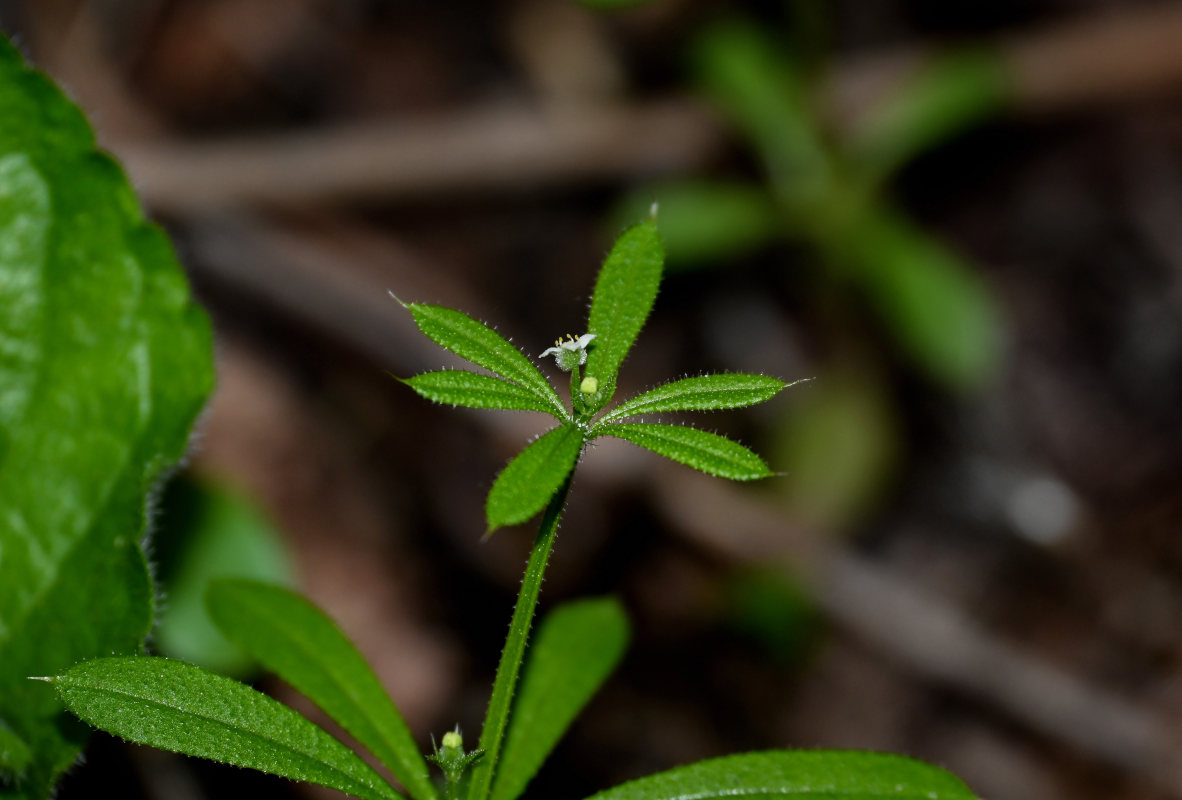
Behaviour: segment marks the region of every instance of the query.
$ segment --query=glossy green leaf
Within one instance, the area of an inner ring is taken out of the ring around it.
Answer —
[[[767,751],[711,759],[636,780],[597,794],[587,800],[719,800],[741,796],[745,800],[770,800],[774,798],[796,798],[800,800],[976,800],[975,795],[959,780],[944,770],[907,758],[885,754],[853,751]]]
[[[490,531],[503,526],[521,523],[531,518],[543,508],[574,467],[584,444],[582,429],[575,425],[564,425],[550,431],[533,441],[504,468],[495,480],[486,501],[486,516]]]
[[[562,420],[566,416],[559,416],[552,405],[539,399],[535,393],[517,384],[495,377],[464,370],[442,370],[421,374],[402,381],[423,397],[437,403],[477,408],[538,411],[551,414]]]
[[[665,244],[669,268],[705,265],[751,253],[776,241],[784,226],[783,218],[768,191],[758,184],[709,180],[682,180],[657,184],[635,192],[622,203],[612,218],[623,224],[644,214],[654,201],[660,205],[657,226]]]
[[[538,369],[518,348],[490,327],[457,310],[435,305],[409,303],[404,306],[411,312],[416,324],[423,333],[444,348],[529,390],[541,402],[560,416],[565,416],[565,409],[555,390]]]
[[[618,369],[633,345],[655,302],[664,260],[664,248],[655,223],[651,219],[627,229],[617,240],[600,270],[592,298],[587,331],[597,337],[589,350],[584,375],[598,379],[598,394],[585,397],[592,408],[602,408],[614,394]]]
[[[864,216],[839,245],[875,307],[906,354],[932,377],[956,389],[979,386],[995,372],[1001,357],[1002,327],[991,293],[973,269],[948,249],[900,217],[882,212]]]
[[[0,320],[0,592],[0,716],[33,754],[20,784],[0,787],[0,798],[44,798],[58,774],[74,761],[89,731],[65,715],[52,689],[25,677],[53,674],[86,657],[136,652],[152,624],[153,592],[140,543],[145,527],[145,497],[164,470],[182,455],[193,420],[212,385],[212,355],[208,319],[192,302],[184,277],[164,233],[146,222],[118,165],[95,149],[93,135],[83,116],[44,76],[26,68],[16,50],[0,37]]]
[[[156,575],[168,600],[153,636],[154,650],[159,654],[202,666],[222,674],[243,677],[258,667],[256,661],[218,632],[206,609],[205,592],[211,581],[223,577],[249,578],[275,584],[293,583],[292,564],[280,536],[261,512],[244,497],[223,488],[201,484],[183,476],[169,484],[160,501],[154,549]]]
[[[942,55],[924,64],[905,86],[882,101],[881,106],[868,115],[851,135],[845,147],[856,169],[877,181],[882,179],[914,157],[997,112],[1009,93],[1005,68],[996,53],[973,50]]]
[[[624,439],[670,459],[715,476],[736,480],[753,480],[771,476],[771,472],[760,457],[745,447],[720,435],[687,426],[647,423],[607,424],[597,431],[598,435]]]
[[[625,651],[629,635],[628,620],[620,604],[610,597],[571,603],[558,608],[543,621],[531,647],[493,787],[492,800],[514,800],[519,797],[571,723],[614,669]]]
[[[193,665],[160,657],[108,657],[82,663],[49,680],[71,712],[93,725],[129,741],[330,787],[367,800],[383,800],[400,797],[383,779],[350,750],[300,714],[248,686]]]
[[[32,754],[27,744],[13,731],[0,720],[0,784],[7,783],[14,783],[25,771],[31,762]]]
[[[206,598],[213,621],[227,638],[310,699],[383,762],[418,800],[431,800],[436,796],[425,762],[402,717],[357,649],[321,610],[296,593],[283,588],[254,581],[228,579],[212,582]]]
[[[768,401],[783,389],[800,381],[789,384],[770,376],[736,373],[691,377],[667,383],[628,400],[606,414],[600,424],[628,417],[651,413],[694,410],[717,410],[744,407]]]

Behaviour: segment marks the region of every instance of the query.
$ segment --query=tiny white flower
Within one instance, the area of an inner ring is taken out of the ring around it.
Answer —
[[[555,345],[542,352],[539,357],[554,355],[558,367],[565,372],[569,372],[585,363],[587,356],[586,349],[588,345],[596,336],[595,334],[584,334],[576,338],[570,334],[564,339],[555,340]]]

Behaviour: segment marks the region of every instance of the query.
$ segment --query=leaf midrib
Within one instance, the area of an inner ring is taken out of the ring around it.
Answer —
[[[264,742],[272,744],[278,748],[313,761],[323,766],[333,773],[341,775],[346,781],[381,794],[380,790],[366,785],[334,765],[324,762],[309,754],[262,734],[243,728],[237,728],[223,721],[199,712],[191,710],[148,697],[144,697],[131,692],[113,688],[100,688],[78,682],[75,686],[98,693],[104,693],[134,699],[154,706],[189,715]],[[391,790],[387,797],[396,798],[401,796]],[[233,762],[216,759],[209,759],[232,765]]]

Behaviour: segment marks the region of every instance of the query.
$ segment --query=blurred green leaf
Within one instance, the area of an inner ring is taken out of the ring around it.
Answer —
[[[854,270],[858,281],[905,353],[932,378],[954,388],[976,388],[993,375],[1001,357],[1002,327],[992,295],[973,269],[941,244],[900,217],[882,210],[864,215],[837,246],[845,260]]]
[[[626,649],[629,636],[629,624],[623,609],[612,597],[574,602],[559,607],[544,620],[530,649],[520,691],[512,712],[509,729],[493,787],[492,800],[514,800],[519,797],[571,723],[615,668]]]
[[[734,628],[762,645],[779,664],[785,666],[800,664],[813,650],[817,639],[823,627],[823,618],[812,599],[794,582],[782,572],[763,569],[745,569],[732,574],[726,584],[727,618]]]
[[[417,800],[433,800],[437,795],[428,775],[428,768],[401,715],[362,656],[328,616],[304,598],[284,588],[253,581],[220,580],[211,584],[206,598],[212,618],[224,635],[315,703],[387,766]]]
[[[14,782],[22,776],[32,760],[32,754],[25,742],[0,720],[0,784]]]
[[[973,50],[949,53],[927,61],[898,92],[888,97],[851,133],[846,142],[846,149],[856,174],[869,175],[873,182],[880,182],[911,159],[994,114],[999,110],[1009,93],[1006,74],[998,55],[988,51]]]
[[[733,21],[712,26],[697,40],[694,50],[699,78],[710,96],[756,146],[768,167],[773,184],[781,198],[799,206],[810,207],[828,192],[832,167],[821,135],[815,124],[810,94],[798,64],[794,63],[786,47],[779,45],[764,31],[751,22]]]
[[[664,256],[664,248],[654,220],[649,219],[626,230],[617,240],[608,255],[598,275],[591,303],[587,332],[597,336],[588,354],[584,375],[598,379],[598,394],[586,397],[593,409],[602,408],[614,395],[618,370],[633,345],[653,306],[661,279]]]
[[[490,532],[500,527],[521,523],[531,518],[543,508],[574,467],[584,443],[581,429],[575,425],[569,424],[555,428],[533,441],[506,466],[497,477],[486,500],[486,516]]]
[[[632,220],[644,214],[654,201],[660,205],[657,226],[665,245],[670,266],[699,266],[723,259],[748,254],[776,240],[783,226],[781,215],[771,197],[763,187],[753,184],[702,179],[662,183],[634,193],[624,200],[613,215],[617,221]]]
[[[764,800],[776,798],[797,798],[801,800],[977,800],[964,784],[944,770],[909,759],[885,754],[849,751],[765,751],[707,760],[629,782],[595,795],[587,800],[719,800],[736,797]]]
[[[550,414],[562,420],[566,417],[557,415],[553,406],[540,400],[536,394],[518,385],[499,378],[463,370],[442,370],[421,374],[402,381],[421,396],[437,403],[475,408],[537,411]]]
[[[130,741],[333,788],[367,800],[387,800],[401,797],[358,756],[300,714],[248,686],[193,665],[161,658],[132,656],[99,659],[83,662],[50,680],[68,709],[87,722]]]
[[[612,424],[601,427],[596,434],[624,439],[670,459],[715,476],[742,481],[764,478],[772,474],[761,458],[745,447],[731,440],[713,433],[685,426],[648,423]]]
[[[404,305],[411,313],[417,325],[422,332],[442,347],[529,390],[542,403],[551,409],[561,418],[565,417],[566,411],[556,392],[537,367],[515,346],[490,327],[457,310],[435,305],[410,303]]]
[[[213,624],[205,607],[205,592],[213,579],[230,577],[252,578],[272,583],[292,584],[292,566],[283,542],[260,511],[241,496],[225,490],[181,479],[171,483],[161,500],[161,529],[157,536],[156,554],[160,566],[157,573],[167,599],[154,639],[158,652],[229,675],[245,676],[256,664],[249,655],[226,639]]]
[[[895,411],[875,371],[867,365],[857,362],[824,371],[807,391],[796,394],[777,435],[776,462],[788,477],[777,495],[793,517],[822,531],[844,531],[864,518],[896,475],[902,445]]]
[[[145,498],[165,469],[181,457],[193,421],[213,384],[209,322],[193,301],[165,234],[146,222],[119,166],[96,150],[92,132],[81,114],[46,77],[26,67],[17,51],[0,35],[0,316],[0,598],[0,717],[33,754],[20,784],[0,787],[1,798],[44,798],[59,773],[74,762],[89,731],[66,715],[51,688],[25,677],[54,674],[89,656],[137,652],[152,623],[153,592],[140,542],[145,529]]]
[[[655,0],[577,0],[583,5],[598,11],[614,11],[638,7],[652,4]]]

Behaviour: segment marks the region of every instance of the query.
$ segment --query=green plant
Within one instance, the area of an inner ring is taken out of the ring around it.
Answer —
[[[139,654],[151,615],[151,592],[142,552],[128,531],[141,532],[143,495],[165,461],[175,458],[210,379],[208,326],[192,304],[166,243],[157,231],[143,226],[123,178],[105,157],[97,156],[82,118],[44,78],[28,70],[9,46],[0,47],[0,290],[14,294],[49,268],[58,272],[42,289],[57,303],[51,314],[34,308],[23,327],[9,322],[10,341],[44,341],[53,346],[26,365],[21,347],[2,350],[5,383],[17,387],[0,405],[0,496],[3,500],[3,693],[0,697],[0,797],[45,798],[58,771],[73,758],[81,738],[55,739],[63,720],[52,692],[79,718],[125,739],[326,786],[369,800],[403,797],[381,773],[303,716],[243,684],[185,662]],[[627,421],[644,413],[741,407],[768,400],[787,384],[761,375],[710,375],[670,382],[609,409],[619,369],[654,304],[664,256],[652,219],[626,230],[608,256],[596,284],[587,333],[548,350],[571,375],[569,408],[533,363],[492,329],[451,308],[405,303],[424,334],[493,375],[451,369],[410,378],[407,385],[432,400],[460,405],[542,411],[559,422],[504,467],[485,505],[489,530],[527,520],[543,510],[477,750],[467,752],[456,730],[424,759],[394,704],[362,657],[324,613],[288,589],[239,578],[216,579],[205,595],[211,617],[223,636],[310,698],[380,762],[415,800],[436,800],[441,792],[428,775],[428,759],[442,767],[446,800],[512,800],[520,796],[561,735],[620,659],[628,638],[627,619],[616,600],[598,599],[564,605],[546,617],[526,664],[525,648],[547,562],[577,460],[587,443],[601,436],[616,436],[708,473],[744,481],[771,474],[758,455],[723,437],[685,426]],[[595,800],[677,800],[734,796],[859,800],[971,800],[973,794],[949,773],[908,759],[875,753],[770,751],[709,760],[634,781],[595,795]],[[45,513],[38,504],[71,502],[65,513],[85,530],[49,571],[39,546],[63,527],[60,513],[35,530]],[[133,604],[113,610],[118,626],[86,615],[85,605],[127,589]],[[94,342],[91,313],[127,337]],[[62,492],[97,476],[105,482],[85,493]],[[38,585],[16,580],[23,569]],[[104,402],[90,403],[92,386]]]
[[[1006,102],[1008,88],[1002,66],[988,51],[968,49],[937,54],[916,68],[908,81],[845,128],[834,130],[822,106],[825,72],[815,61],[815,36],[786,42],[744,20],[710,25],[695,39],[692,55],[699,83],[757,158],[765,183],[711,178],[680,179],[644,188],[623,203],[621,215],[631,217],[654,196],[662,198],[662,232],[669,240],[671,261],[684,265],[714,263],[780,242],[807,245],[828,284],[845,288],[876,315],[898,350],[927,377],[951,388],[977,387],[992,374],[999,357],[1002,329],[990,292],[967,263],[892,207],[883,190],[890,178],[915,157],[996,113]],[[819,6],[806,0],[795,7]]]

